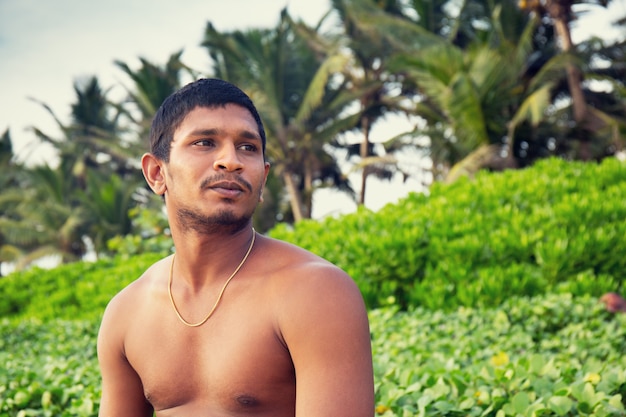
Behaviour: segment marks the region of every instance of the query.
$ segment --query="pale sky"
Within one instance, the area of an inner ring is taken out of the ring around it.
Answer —
[[[248,27],[273,27],[278,21],[281,8],[287,6],[291,14],[302,18],[308,22],[317,22],[330,6],[327,1],[295,0],[178,0],[118,0],[96,1],[74,0],[0,0],[0,133],[10,126],[17,154],[25,160],[33,152],[37,152],[33,134],[23,131],[27,126],[34,125],[47,132],[47,125],[54,131],[55,125],[52,119],[42,107],[28,98],[33,97],[48,104],[63,121],[70,113],[70,104],[74,99],[73,83],[76,78],[97,75],[103,87],[113,87],[111,94],[124,94],[119,82],[129,84],[127,76],[112,63],[119,59],[138,69],[138,57],[143,57],[156,64],[164,64],[172,53],[184,49],[182,61],[199,70],[209,69],[206,49],[199,47],[207,21],[211,21],[220,30],[244,29]]]
[[[26,131],[27,126],[33,125],[53,135],[57,132],[53,119],[41,106],[28,98],[32,97],[49,105],[65,123],[71,111],[70,105],[74,98],[73,83],[77,78],[97,75],[103,88],[111,88],[112,96],[125,94],[119,83],[129,84],[125,74],[114,65],[115,60],[125,61],[133,68],[138,68],[138,57],[143,57],[156,64],[163,65],[172,53],[184,49],[183,62],[198,70],[209,70],[206,49],[199,47],[207,21],[211,21],[218,30],[244,29],[248,27],[273,27],[278,21],[281,8],[287,7],[292,16],[301,18],[311,24],[317,23],[330,6],[329,0],[146,0],[115,0],[97,1],[75,0],[0,0],[0,133],[10,127],[15,151],[20,159],[35,162],[45,160],[49,150],[39,145],[32,133]],[[405,184],[372,182],[366,206],[376,210],[387,202],[394,201],[411,191],[420,191],[424,188],[416,179]],[[596,7],[596,19],[584,21],[578,25],[584,27],[585,37],[590,32],[605,36],[618,36],[609,26],[610,19],[626,14],[626,0],[613,0],[609,12]],[[355,206],[342,196],[327,196],[322,193],[316,198],[317,216],[352,211]],[[388,133],[389,124],[381,129]]]

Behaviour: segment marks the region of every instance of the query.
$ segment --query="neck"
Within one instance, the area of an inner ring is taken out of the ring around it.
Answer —
[[[217,233],[199,236],[195,234],[185,234],[177,235],[172,231],[176,252],[176,261],[175,272],[181,281],[187,282],[190,287],[198,290],[208,284],[214,283],[218,284],[223,282],[225,278],[229,276],[243,258],[248,250],[255,233],[254,229],[250,226],[233,234]]]
[[[175,255],[172,256],[171,260],[171,264],[168,282],[168,293],[171,304],[177,316],[182,323],[189,327],[197,327],[202,325],[210,318],[220,302],[226,288],[230,282],[244,265],[248,257],[251,252],[255,242],[256,234],[253,229],[253,232],[250,244],[243,258],[235,269],[225,281],[212,308],[206,316],[200,322],[189,322],[183,317],[177,307],[172,294],[172,282],[173,276]]]

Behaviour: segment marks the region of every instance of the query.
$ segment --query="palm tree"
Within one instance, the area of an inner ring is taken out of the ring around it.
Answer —
[[[133,124],[139,127],[138,137],[143,138],[148,138],[150,126],[153,117],[159,107],[166,98],[181,87],[181,76],[186,73],[193,77],[195,73],[181,61],[182,50],[172,54],[164,66],[160,66],[140,57],[141,67],[137,70],[131,69],[129,65],[121,61],[115,61],[116,66],[120,68],[134,83],[131,87],[126,88],[128,96],[126,102],[134,107],[126,113],[130,118]]]
[[[24,168],[20,163],[15,160],[9,128],[0,137],[0,247],[0,264],[15,261],[19,255],[19,249],[11,243],[13,232],[9,226],[13,220],[17,218],[16,209],[16,203],[22,199],[24,192],[22,188],[24,184]],[[0,266],[0,277],[2,275],[2,270]]]
[[[571,114],[576,127],[571,131],[580,145],[575,157],[586,161],[603,155],[593,154],[590,148],[590,143],[595,136],[596,140],[601,131],[624,123],[620,123],[613,117],[591,105],[588,99],[590,90],[584,87],[585,72],[582,68],[586,62],[588,66],[591,62],[576,58],[579,54],[572,40],[570,28],[571,23],[576,17],[572,5],[582,3],[597,6],[607,7],[610,0],[590,1],[564,0],[520,0],[519,4],[521,9],[534,14],[541,18],[548,18],[554,26],[565,61],[564,70],[568,95],[571,102]],[[600,150],[601,154],[605,150]]]
[[[524,94],[521,77],[528,52],[532,46],[534,23],[530,21],[519,39],[510,41],[501,24],[497,8],[492,20],[490,37],[465,49],[454,44],[445,39],[441,39],[429,46],[395,58],[392,66],[395,70],[405,72],[420,93],[415,110],[428,123],[432,150],[439,150],[440,154],[432,153],[433,165],[444,172],[471,155],[451,173],[454,178],[459,171],[465,171],[479,161],[481,167],[501,168],[514,166],[515,162],[510,155],[502,154],[507,134],[507,123],[513,117]]]
[[[28,180],[24,186],[26,191],[15,203],[15,215],[5,225],[10,234],[9,242],[20,251],[17,267],[23,267],[44,256],[58,255],[63,263],[80,259],[85,255],[90,241],[98,251],[103,250],[105,239],[119,232],[124,233],[129,230],[128,210],[134,205],[130,198],[137,188],[138,180],[143,181],[136,163],[137,156],[128,140],[123,138],[125,132],[120,126],[120,117],[123,112],[120,106],[108,101],[96,78],[92,77],[82,82],[76,82],[74,86],[77,97],[76,102],[72,104],[71,123],[65,126],[47,105],[41,103],[52,115],[63,133],[62,138],[55,138],[33,127],[40,140],[51,144],[56,148],[59,158],[58,166],[37,166],[28,170]]]
[[[137,204],[134,195],[143,183],[136,180],[133,184],[114,173],[106,179],[92,172],[88,172],[86,191],[80,191],[77,196],[81,207],[85,209],[88,220],[86,232],[93,244],[95,255],[107,252],[107,243],[112,237],[123,236],[132,232],[131,211]]]
[[[137,205],[133,195],[139,186],[122,180],[116,173],[107,178],[103,178],[94,171],[87,171],[87,187],[83,190],[75,190],[71,173],[72,165],[66,160],[54,169],[47,165],[33,167],[26,171],[28,181],[24,184],[20,194],[3,192],[0,196],[0,202],[9,200],[12,195],[13,209],[10,216],[1,216],[0,221],[3,232],[3,242],[0,253],[7,255],[1,260],[14,262],[17,270],[23,269],[42,257],[56,256],[64,263],[80,260],[89,250],[88,240],[93,246],[95,256],[107,252],[107,241],[116,236],[122,236],[131,232],[132,226],[130,217],[131,209]]]
[[[63,163],[72,165],[71,172],[78,188],[85,188],[87,170],[92,169],[102,173],[116,172],[121,175],[137,175],[138,170],[132,157],[134,153],[128,142],[123,139],[124,131],[118,122],[123,110],[106,98],[108,90],[102,90],[97,77],[90,77],[84,80],[75,82],[74,89],[76,96],[76,101],[72,104],[71,123],[66,126],[45,103],[38,102],[52,115],[63,135],[61,138],[55,138],[34,127],[32,128],[37,137],[42,141],[51,144],[57,151],[60,159]]]
[[[327,151],[328,144],[341,132],[354,126],[360,115],[346,112],[348,106],[356,100],[358,93],[351,89],[346,79],[336,75],[344,68],[348,61],[347,57],[333,49],[328,52],[313,48],[309,37],[302,36],[304,25],[299,25],[290,18],[287,11],[283,9],[277,28],[265,30],[254,29],[243,32],[219,33],[210,22],[207,26],[203,43],[214,62],[213,75],[232,82],[243,88],[254,100],[264,121],[268,137],[267,154],[275,172],[282,180],[289,196],[291,215],[295,221],[310,217],[313,192],[315,188],[331,184],[348,193],[352,192],[347,180],[342,174],[337,162]],[[288,220],[289,214],[285,214],[284,220]]]
[[[393,61],[394,71],[408,74],[406,85],[415,87],[418,93],[415,111],[427,121],[427,131],[423,132],[429,135],[434,166],[446,171],[455,166],[447,175],[450,181],[462,173],[471,174],[482,168],[500,169],[527,165],[535,159],[552,155],[566,155],[570,147],[563,144],[572,131],[563,123],[568,117],[561,104],[564,93],[569,94],[563,75],[565,69],[581,62],[592,62],[591,54],[584,60],[569,54],[559,53],[551,25],[535,16],[524,15],[509,2],[496,2],[494,6],[476,0],[471,8],[466,2],[458,16],[463,16],[463,10],[483,10],[491,14],[468,13],[471,19],[477,20],[484,29],[469,32],[465,29],[463,39],[474,39],[470,44],[458,43],[458,37],[442,37],[443,41],[401,56]],[[585,90],[585,97],[598,97],[594,101],[598,106],[587,110],[594,114],[593,118],[613,127],[614,133],[619,126],[618,117],[623,117],[624,110],[609,111],[610,104],[617,102]],[[604,80],[609,78],[592,71]],[[466,27],[463,23],[451,27]],[[611,67],[612,74],[620,71]],[[617,142],[613,133],[613,143]]]
[[[20,173],[23,168],[21,164],[15,160],[10,132],[8,128],[0,137],[0,189],[3,192],[11,188],[19,185],[19,177]],[[4,206],[2,212],[4,212]]]
[[[362,139],[358,148],[347,144],[342,145],[348,149],[348,155],[358,154],[362,171],[359,204],[364,204],[365,200],[367,178],[371,173],[382,179],[390,179],[399,168],[394,158],[388,154],[376,155],[370,136],[373,126],[388,113],[407,112],[405,91],[401,88],[402,74],[390,72],[387,65],[391,56],[400,51],[405,51],[411,47],[415,48],[432,42],[435,37],[431,32],[412,22],[403,15],[405,8],[402,2],[395,0],[382,1],[332,0],[333,8],[339,17],[345,44],[351,55],[351,66],[349,72],[345,74],[353,85],[361,91],[359,102],[361,116],[357,127],[361,132]],[[401,151],[406,143],[391,137],[387,141],[386,151]]]
[[[2,229],[5,234],[6,241],[4,245],[4,250],[10,250],[13,256],[11,260],[15,263],[15,268],[19,270],[46,256],[59,256],[62,262],[78,261],[87,251],[84,239],[87,223],[85,210],[71,203],[75,192],[71,172],[72,164],[62,164],[56,170],[46,165],[34,167],[25,171],[28,179],[23,185],[22,195],[13,199],[14,205],[11,217],[2,219]]]

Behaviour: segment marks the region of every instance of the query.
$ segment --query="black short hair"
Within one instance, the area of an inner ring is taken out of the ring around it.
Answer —
[[[263,155],[265,159],[266,136],[262,121],[259,114],[250,97],[239,88],[233,84],[220,79],[202,78],[188,84],[165,99],[157,111],[151,124],[150,137],[150,145],[151,153],[156,157],[166,162],[169,161],[171,144],[175,130],[178,128],[188,113],[198,107],[212,108],[217,107],[223,107],[229,104],[235,104],[243,107],[250,111],[257,124],[262,143]]]

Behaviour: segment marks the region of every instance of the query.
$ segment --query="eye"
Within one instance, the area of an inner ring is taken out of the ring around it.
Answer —
[[[197,141],[196,141],[192,144],[195,146],[214,146],[214,141],[210,139],[202,139]]]
[[[239,146],[239,149],[241,149],[248,152],[257,152],[258,148],[256,145],[246,143],[248,144],[243,144]]]

